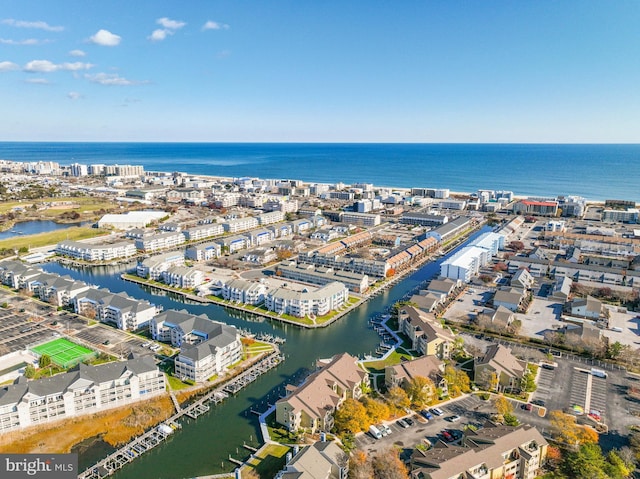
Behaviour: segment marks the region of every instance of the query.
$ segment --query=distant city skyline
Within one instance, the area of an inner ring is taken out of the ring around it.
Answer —
[[[0,141],[328,142],[521,143],[640,143],[640,43],[637,38],[640,4],[634,1],[446,2],[409,0],[405,2],[218,1],[90,2],[75,0],[4,0],[0,20]]]

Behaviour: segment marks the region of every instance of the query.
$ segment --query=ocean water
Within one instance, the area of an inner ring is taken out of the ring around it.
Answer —
[[[298,179],[312,182],[331,183],[367,182],[379,186],[448,188],[453,191],[474,191],[478,189],[511,190],[517,195],[536,196],[579,195],[592,200],[617,199],[640,201],[640,145],[490,144],[365,144],[183,143],[52,143],[0,142],[0,159],[19,161],[55,161],[65,165],[72,163],[136,164],[144,166],[146,171],[180,171],[189,173],[231,177],[251,176],[265,178]]]

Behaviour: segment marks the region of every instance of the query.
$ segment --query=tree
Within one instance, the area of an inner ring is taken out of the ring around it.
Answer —
[[[521,389],[526,392],[532,392],[536,391],[537,387],[535,380],[535,375],[528,367],[522,377],[521,384]]]
[[[400,460],[398,451],[390,448],[375,454],[372,459],[373,473],[373,478],[378,479],[406,479],[409,475],[408,471],[403,462]]]
[[[367,415],[366,409],[362,403],[352,398],[348,398],[335,413],[334,418],[334,424],[339,433],[347,432],[356,433],[365,430],[370,425]]]
[[[611,450],[608,454],[606,458],[606,463],[604,468],[606,472],[608,477],[612,479],[623,479],[629,477],[634,468],[632,464],[628,465],[615,450]]]
[[[617,359],[622,356],[625,350],[630,348],[630,346],[621,344],[619,341],[615,341],[613,344],[609,344],[607,349],[606,356],[611,359]]]
[[[512,241],[508,244],[508,248],[509,248],[516,251],[520,251],[524,250],[525,246],[523,242],[521,241]]]
[[[513,405],[504,395],[499,395],[494,398],[493,404],[498,414],[504,416],[513,412]]]
[[[410,406],[411,402],[405,390],[398,386],[394,386],[388,391],[387,395],[389,402],[397,408],[403,409]]]
[[[581,426],[576,423],[575,417],[564,413],[558,409],[550,412],[548,416],[550,422],[552,434],[557,441],[572,446],[576,446],[580,445],[598,443],[598,434],[593,428],[586,426]]]
[[[390,415],[389,407],[383,402],[379,400],[370,398],[365,398],[363,401],[366,412],[369,419],[372,423],[377,423],[384,420],[388,419]]]
[[[40,368],[45,368],[51,365],[51,358],[48,354],[44,354],[40,356],[38,363]]]
[[[244,468],[244,470],[242,473],[242,478],[245,479],[260,479],[260,475],[257,473],[255,469],[246,467],[248,468]]]
[[[605,459],[600,448],[597,444],[584,444],[576,451],[569,454],[562,465],[563,472],[569,477],[574,478],[597,479],[607,479],[608,475],[605,471],[606,464]]]
[[[454,397],[471,390],[469,376],[463,371],[457,369],[452,365],[450,364],[445,366],[444,377],[447,382],[447,384],[449,395]]]
[[[34,377],[36,373],[35,367],[32,365],[30,364],[26,366],[24,376],[25,374],[25,377],[30,379]]]
[[[348,474],[350,479],[369,479],[373,477],[373,467],[366,453],[361,450],[357,450],[351,455],[349,463],[349,472]]]
[[[432,380],[422,376],[417,376],[408,383],[406,390],[407,394],[412,406],[418,409],[422,409],[426,405],[430,404],[435,400],[436,389]]]

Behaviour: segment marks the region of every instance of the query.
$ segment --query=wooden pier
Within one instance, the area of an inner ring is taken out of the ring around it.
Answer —
[[[224,401],[230,394],[234,394],[266,372],[274,368],[284,360],[284,356],[275,351],[227,383],[209,392],[195,402],[179,410],[169,419],[134,439],[124,446],[78,475],[78,479],[100,479],[111,475],[127,464],[164,441],[177,429],[182,427],[178,421],[185,416],[195,420],[196,418],[210,410],[211,404],[216,405]],[[242,464],[242,462],[230,459],[231,462]]]

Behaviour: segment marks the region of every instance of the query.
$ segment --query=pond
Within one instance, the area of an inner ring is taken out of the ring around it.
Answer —
[[[0,241],[18,236],[38,234],[58,230],[65,229],[70,227],[83,226],[90,224],[88,223],[68,223],[60,224],[50,220],[36,220],[32,221],[29,221],[17,223],[9,230],[0,232]]]

